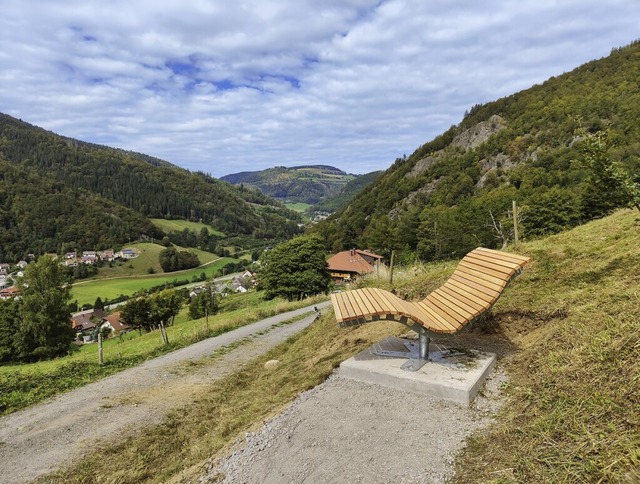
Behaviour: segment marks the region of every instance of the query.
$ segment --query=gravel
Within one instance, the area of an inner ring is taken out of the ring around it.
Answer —
[[[470,407],[402,391],[342,378],[336,373],[322,384],[302,394],[278,416],[266,422],[260,430],[246,434],[245,438],[236,444],[231,454],[221,460],[210,462],[206,472],[199,480],[200,484],[221,480],[225,483],[442,483],[452,476],[454,456],[462,449],[468,436],[489,424],[500,405],[499,389],[505,378],[501,370],[494,370],[483,390]]]

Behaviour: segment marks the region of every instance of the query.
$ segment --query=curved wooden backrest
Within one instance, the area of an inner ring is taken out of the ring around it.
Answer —
[[[403,300],[388,291],[375,288],[367,288],[348,291],[332,295],[331,298],[338,323],[345,326],[383,319],[391,319],[403,322],[405,318],[422,325],[430,331],[438,333],[454,333],[489,309],[497,300],[511,279],[521,272],[522,268],[530,259],[526,257],[484,248],[477,248],[465,256],[445,284],[428,295],[424,300],[414,303]]]

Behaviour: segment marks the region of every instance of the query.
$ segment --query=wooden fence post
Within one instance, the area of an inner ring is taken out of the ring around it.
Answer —
[[[518,242],[518,232],[517,211],[517,207],[515,199],[514,201],[513,199],[512,204],[513,219],[514,227],[514,243],[517,248]]]
[[[393,275],[395,259],[395,250],[392,250],[390,264],[390,275],[389,280],[390,284],[393,284]]]
[[[101,366],[103,363],[103,338],[102,333],[99,329],[98,336],[98,361]]]

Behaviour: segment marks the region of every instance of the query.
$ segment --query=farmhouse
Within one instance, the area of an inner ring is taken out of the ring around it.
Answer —
[[[342,283],[350,281],[358,277],[375,271],[377,266],[382,263],[383,257],[367,251],[356,249],[340,252],[327,259],[328,266],[332,279],[337,283]]]

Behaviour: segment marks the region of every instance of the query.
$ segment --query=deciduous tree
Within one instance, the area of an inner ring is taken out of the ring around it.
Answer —
[[[260,275],[263,286],[266,290],[266,294],[269,299],[278,296],[284,297],[291,301],[295,299],[300,300],[307,296],[323,293],[328,290],[331,280],[321,238],[316,234],[300,236],[277,246],[265,254],[264,267]]]
[[[70,292],[69,279],[63,267],[53,258],[49,256],[43,256],[36,262],[28,265],[25,270],[24,277],[19,282],[20,293],[19,306],[19,313],[20,323],[15,342],[18,358],[26,360],[34,360],[59,356],[69,352],[76,333],[71,327],[70,312]]]

